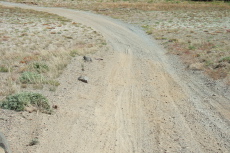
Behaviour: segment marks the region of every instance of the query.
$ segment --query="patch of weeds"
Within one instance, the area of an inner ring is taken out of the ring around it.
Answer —
[[[153,33],[152,30],[149,25],[143,25],[142,28],[144,28],[144,29],[148,35],[152,34]]]
[[[14,110],[17,111],[21,111],[25,110],[25,107],[32,105],[40,110],[45,113],[51,113],[51,108],[47,99],[47,98],[42,95],[38,93],[24,92],[16,94],[8,96],[7,96],[5,100],[0,104],[1,108],[6,109]]]
[[[75,57],[77,54],[78,56],[78,51],[77,50],[73,50],[70,52],[70,56]]]
[[[68,39],[73,39],[73,37],[67,36],[64,37]],[[65,31],[65,30],[64,29],[64,31]],[[67,31],[68,31],[68,30],[67,29]]]
[[[55,80],[50,80],[46,82],[48,84],[53,86],[57,86],[56,87],[60,85],[59,81]]]
[[[169,39],[169,42],[178,42],[178,39],[172,38],[174,39]]]
[[[191,45],[190,44],[188,48],[190,49],[188,50],[195,50],[197,48],[195,46]]]
[[[148,3],[153,3],[153,0],[149,0]]]
[[[149,25],[142,25],[141,27],[145,29],[149,28]]]
[[[64,22],[70,22],[71,20],[67,18],[63,17],[58,17],[58,20]]]
[[[40,74],[36,72],[31,72],[27,71],[23,73],[22,73],[19,79],[20,79],[20,82],[25,84],[25,83],[29,84],[42,83],[44,82],[44,78],[43,75]]]
[[[216,47],[213,43],[207,42],[209,43],[202,43],[199,48],[199,49],[204,50],[210,50]]]
[[[225,57],[220,60],[220,62],[226,62],[230,63],[230,56],[226,57]]]
[[[0,66],[0,72],[8,72],[9,71],[7,67],[3,66]]]
[[[49,91],[53,91],[52,92],[56,91],[56,87],[55,86],[51,86],[50,88],[49,86]]]
[[[107,45],[107,43],[106,42],[102,42],[102,45]]]
[[[150,30],[150,29],[145,32],[149,35],[151,35],[153,33],[152,30]]]
[[[34,138],[34,140],[33,138],[29,144],[29,146],[33,146],[38,144],[39,143],[38,138]]]
[[[43,73],[49,71],[49,69],[48,65],[47,65],[44,63],[42,63],[36,62],[32,64],[32,66],[34,69],[35,70],[40,73]]]
[[[206,67],[207,66],[210,66],[214,63],[209,60],[208,60],[206,61],[205,62]]]
[[[167,38],[163,37],[158,37],[154,39],[158,40],[167,40]]]

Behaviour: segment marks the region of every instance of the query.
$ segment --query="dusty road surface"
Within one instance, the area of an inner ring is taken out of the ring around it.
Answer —
[[[169,57],[163,49],[156,44],[156,42],[146,35],[141,30],[134,26],[127,24],[102,16],[86,12],[57,8],[44,8],[15,4],[5,3],[1,2],[2,5],[10,6],[14,6],[53,13],[63,16],[91,27],[102,34],[107,39],[107,45],[111,47],[106,51],[99,52],[92,56],[99,56],[103,58],[103,62],[94,60],[92,63],[86,63],[86,68],[85,73],[90,79],[88,84],[82,83],[77,80],[79,65],[79,59],[73,60],[65,72],[60,78],[61,85],[53,96],[49,98],[60,107],[55,114],[50,116],[45,115],[41,115],[39,122],[41,130],[39,137],[39,143],[33,152],[42,153],[135,153],[179,152],[183,153],[190,152],[198,153],[203,152],[211,153],[222,152],[230,152],[230,101],[228,95],[228,89],[220,86],[200,77],[195,77],[192,73],[184,71],[180,64],[173,58]]]

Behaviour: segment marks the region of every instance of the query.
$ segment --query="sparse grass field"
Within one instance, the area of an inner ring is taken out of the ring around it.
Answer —
[[[104,42],[103,37],[92,29],[78,23],[75,23],[65,18],[52,14],[20,9],[18,8],[9,8],[0,6],[0,45],[1,43],[0,52],[0,100],[8,95],[25,90],[43,89],[53,91],[60,84],[55,79],[59,76],[70,61],[70,59],[74,56],[83,54],[96,52],[99,46],[103,46]]]
[[[203,70],[210,75],[213,79],[229,79],[230,71],[230,64],[229,60],[230,54],[230,10],[222,9],[207,10],[199,9],[192,10],[190,9],[187,10],[183,9],[179,10],[157,11],[143,11],[135,9],[120,9],[123,11],[116,11],[119,13],[115,13],[115,11],[98,11],[98,12],[112,16],[112,17],[121,19],[127,22],[141,26],[146,32],[148,34],[152,36],[156,39],[171,53],[181,56],[183,60],[188,66],[195,63],[199,63],[200,67],[199,69]]]
[[[90,1],[86,0],[76,1],[72,0],[58,1],[35,1],[27,0],[22,3],[47,6],[65,7],[69,8],[85,10],[90,10],[119,19],[123,20],[127,22],[141,26],[146,32],[148,34],[152,36],[160,42],[169,52],[180,56],[188,66],[195,63],[199,65],[199,69],[203,70],[214,79],[225,79],[230,83],[230,64],[228,59],[230,55],[230,3],[218,2],[219,1],[209,2],[196,2],[176,0],[164,1],[166,0],[142,0],[138,1],[134,0],[98,0]],[[11,2],[16,0],[7,0]],[[23,2],[19,0],[18,0],[16,2]]]

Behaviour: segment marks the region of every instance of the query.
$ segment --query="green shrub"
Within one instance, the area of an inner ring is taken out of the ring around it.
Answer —
[[[26,109],[24,108],[31,105],[37,108],[43,112],[48,113],[52,112],[49,104],[47,98],[42,95],[38,93],[24,92],[21,93],[12,95],[11,95],[7,97],[6,98],[0,105],[2,109],[8,109],[18,111],[22,111]]]
[[[145,32],[149,35],[151,35],[153,33],[152,30],[148,30]]]
[[[9,71],[7,67],[3,66],[0,66],[0,72],[8,72]]]
[[[226,62],[230,63],[230,56],[226,57],[225,57],[220,60],[220,62]]]
[[[178,39],[172,38],[173,39],[169,39],[169,42],[178,42]]]
[[[190,49],[188,50],[195,50],[197,48],[195,46],[191,45],[190,44],[188,48]]]
[[[27,71],[27,72],[22,73],[20,77],[20,79],[19,77],[21,83],[26,83],[31,84],[40,83],[44,82],[44,77],[40,74],[36,72],[31,72]]]
[[[49,67],[44,63],[34,62],[36,63],[32,63],[34,64],[32,65],[35,70],[40,73],[43,73],[49,71]]]
[[[77,54],[78,56],[78,51],[77,50],[73,50],[70,52],[70,56],[75,57]]]

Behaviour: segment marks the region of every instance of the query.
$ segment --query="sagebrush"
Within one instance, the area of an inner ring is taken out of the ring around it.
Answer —
[[[41,111],[45,113],[49,113],[51,112],[51,108],[49,103],[47,99],[47,98],[42,95],[38,93],[27,92],[23,92],[21,93],[20,93],[8,96],[5,100],[0,103],[1,108],[6,109],[8,109],[18,111],[24,111],[26,107],[31,106],[31,105],[37,108]]]

